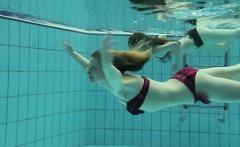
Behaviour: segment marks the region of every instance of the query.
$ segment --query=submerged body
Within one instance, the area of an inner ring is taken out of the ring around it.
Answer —
[[[136,48],[140,51],[145,50],[152,49],[152,55],[157,57],[161,59],[164,59],[167,54],[169,53],[176,58],[176,63],[173,68],[175,68],[172,70],[176,71],[180,69],[184,65],[181,65],[182,61],[182,55],[190,53],[196,49],[198,49],[220,53],[224,53],[229,49],[233,42],[240,39],[240,28],[234,29],[210,29],[202,27],[196,27],[196,28],[188,31],[185,36],[178,40],[169,40],[161,38],[157,38],[149,37],[148,35],[138,32],[135,33],[130,36],[128,42],[129,40],[129,47],[133,48],[134,47],[141,42],[151,42],[149,43],[150,45],[146,48]],[[165,60],[162,61],[165,62]]]
[[[90,60],[87,59],[80,54],[76,52],[74,48],[66,41],[63,43],[68,52],[80,63],[87,72],[91,81],[100,84],[120,100],[123,104],[127,106],[132,114],[137,114],[136,111],[140,110],[152,112],[157,111],[163,108],[181,104],[192,104],[197,101],[195,94],[203,94],[206,100],[217,102],[240,102],[240,82],[234,81],[232,80],[240,78],[240,64],[234,66],[203,69],[198,71],[198,70],[190,68],[193,72],[192,74],[187,74],[186,78],[176,77],[181,73],[178,73],[166,82],[159,82],[152,79],[146,78],[145,79],[139,75],[122,73],[117,66],[112,63],[114,57],[113,52],[110,51],[111,39],[107,38],[103,43],[102,51],[93,54]],[[143,98],[143,103],[139,105],[139,100]],[[136,101],[128,105],[128,103],[136,98]],[[150,80],[146,87],[146,79]],[[145,92],[142,92],[142,89],[145,89],[148,88]],[[204,99],[198,99],[203,102]],[[190,86],[186,84],[190,82]],[[190,89],[194,86],[193,90]],[[185,72],[185,70],[179,72]],[[191,78],[191,80],[187,79]]]
[[[202,42],[202,43],[199,47],[198,45],[197,47],[195,42],[200,40],[195,40],[188,36],[180,39],[179,42],[181,43],[181,47],[182,55],[192,52],[193,50],[197,48],[199,49],[203,49],[206,51],[212,52],[223,53],[227,51],[229,49],[233,42],[239,39],[240,39],[240,28],[234,29],[210,29],[203,27],[197,27],[196,29],[199,36]]]
[[[229,80],[230,79],[234,79],[239,78],[240,69],[240,65],[236,65],[231,67],[219,67],[200,70],[196,73],[194,87],[196,94],[203,94],[207,100],[203,99],[196,99],[194,94],[186,84],[181,81],[177,79],[170,79],[165,82],[160,82],[150,79],[149,78],[150,83],[148,92],[146,96],[143,104],[141,105],[140,110],[148,111],[152,112],[157,111],[164,108],[181,104],[193,104],[198,101],[207,104],[211,101],[218,102],[240,102],[240,92],[239,87],[240,89],[240,83],[235,81]],[[123,88],[120,93],[117,94],[121,101],[125,101],[125,104],[132,99],[138,94],[141,89],[144,82],[143,78],[139,76],[133,75],[123,75],[123,84],[124,82]]]

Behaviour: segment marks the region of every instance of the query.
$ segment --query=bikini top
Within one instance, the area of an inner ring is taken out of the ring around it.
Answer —
[[[144,83],[141,90],[140,91],[134,98],[127,102],[127,107],[128,113],[129,111],[132,115],[136,115],[144,113],[144,111],[143,110],[139,110],[139,109],[144,102],[145,99],[149,89],[150,82],[146,77],[140,76],[144,79]]]

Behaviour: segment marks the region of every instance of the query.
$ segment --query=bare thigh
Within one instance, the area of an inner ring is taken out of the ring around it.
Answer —
[[[211,67],[213,68],[200,69],[200,71],[208,74],[212,76],[224,78],[233,80],[237,80],[240,81],[240,64],[238,64],[236,65],[224,67]]]
[[[210,29],[202,27],[198,27],[197,29],[200,36],[204,43],[210,43],[214,44],[214,43],[230,41],[239,40],[240,38],[240,29]]]
[[[204,93],[208,98],[209,100],[219,102],[225,102],[229,103],[234,102],[240,102],[240,82],[235,81],[223,78],[217,77],[212,76],[203,72],[199,71],[197,74],[195,83],[196,87],[196,92]]]

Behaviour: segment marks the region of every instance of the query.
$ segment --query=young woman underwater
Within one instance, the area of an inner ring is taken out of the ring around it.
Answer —
[[[217,102],[240,102],[240,82],[234,81],[234,79],[240,79],[240,64],[228,67],[210,68],[200,70],[192,68],[185,68],[176,73],[172,78],[165,82],[160,82],[140,75],[124,73],[127,71],[139,71],[149,59],[151,55],[151,50],[142,51],[140,52],[136,50],[119,51],[111,48],[113,41],[109,35],[104,40],[101,49],[93,53],[89,60],[76,51],[68,41],[63,41],[63,44],[67,52],[75,59],[76,59],[85,70],[89,76],[90,81],[100,84],[120,100],[125,105],[130,113],[134,115],[143,113],[145,111],[154,112],[166,107],[183,104],[192,104],[198,101],[208,104],[212,101]],[[142,45],[139,46],[141,49]]]
[[[173,67],[173,71],[175,71],[179,70],[182,66],[181,64],[183,55],[191,52],[195,50],[196,49],[202,49],[210,51],[218,52],[222,52],[223,53],[227,51],[234,41],[239,40],[240,40],[240,28],[234,29],[210,29],[202,27],[196,27],[196,28],[188,31],[185,35],[185,36],[178,40],[169,40],[165,38],[156,37],[152,37],[140,32],[133,33],[130,37],[129,36],[128,43],[129,47],[132,48],[138,44],[139,43],[146,42],[150,42],[142,48],[138,49],[141,51],[141,50],[145,50],[152,49],[152,54],[160,59],[161,61],[166,62],[171,59],[173,55],[176,59],[176,63]]]

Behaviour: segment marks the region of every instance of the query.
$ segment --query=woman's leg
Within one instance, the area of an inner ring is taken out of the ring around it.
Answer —
[[[208,74],[215,77],[218,77],[227,79],[240,81],[240,64],[238,64],[236,65],[224,67],[215,67],[203,69],[200,69],[200,71]]]
[[[196,76],[195,82],[196,92],[205,94],[210,101],[221,102],[229,103],[234,102],[240,102],[240,82],[235,81],[223,78],[215,77],[199,71]]]
[[[240,28],[234,29],[210,29],[202,27],[197,27],[197,30],[202,40],[203,40],[204,44],[208,44],[209,43],[211,44],[225,42],[237,40],[240,40]]]

